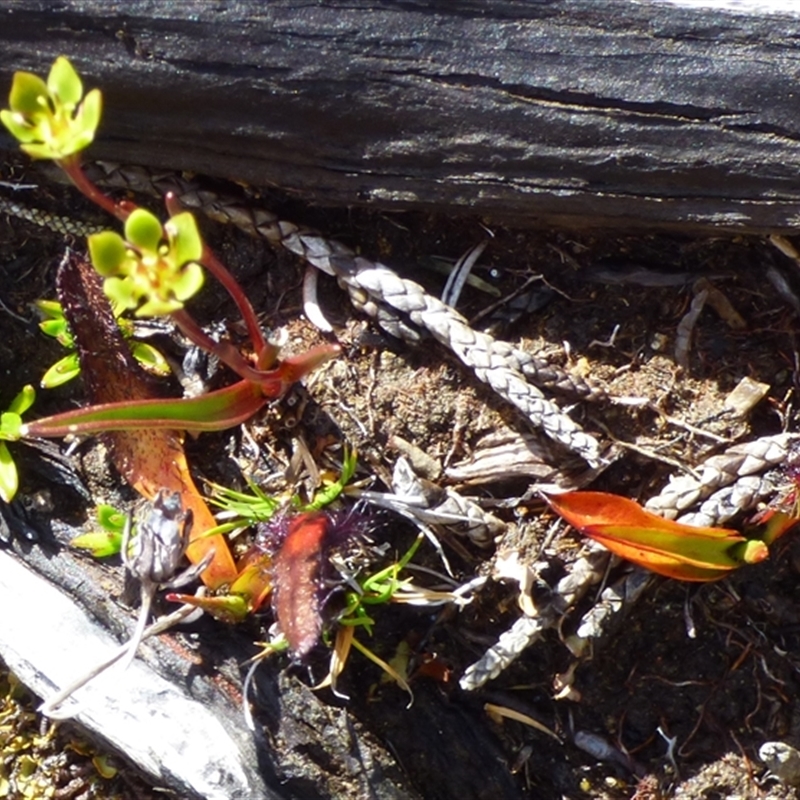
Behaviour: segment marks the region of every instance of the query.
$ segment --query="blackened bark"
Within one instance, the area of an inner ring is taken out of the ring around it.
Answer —
[[[171,3],[71,0],[61,3],[0,1],[0,74],[6,82],[17,68],[43,73],[56,55],[68,54],[90,86],[102,87],[106,101],[101,133],[90,157],[194,171],[289,189],[325,205],[368,204],[389,208],[423,207],[482,214],[508,221],[537,220],[569,225],[717,226],[744,230],[793,229],[800,204],[800,94],[795,90],[800,54],[800,14],[753,14],[679,7],[660,2],[572,0],[488,1],[355,0],[347,4],[291,0]]]

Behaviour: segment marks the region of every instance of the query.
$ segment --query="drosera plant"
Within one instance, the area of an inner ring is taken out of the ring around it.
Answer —
[[[0,499],[8,503],[12,500],[18,490],[19,480],[17,468],[6,442],[19,440],[22,423],[22,416],[31,406],[35,399],[35,389],[27,384],[14,398],[6,410],[0,417]]]
[[[340,558],[328,557],[339,574],[339,584],[344,592],[340,610],[325,626],[321,614],[321,604],[312,594],[322,590],[303,579],[299,590],[293,585],[294,598],[286,604],[291,605],[296,598],[302,600],[311,612],[300,619],[293,617],[288,627],[282,620],[281,595],[272,597],[278,623],[270,641],[258,643],[263,648],[252,660],[253,664],[245,682],[244,697],[257,665],[274,654],[289,652],[295,660],[302,661],[320,637],[332,647],[328,674],[314,689],[330,688],[335,694],[342,696],[337,687],[337,683],[347,664],[351,651],[355,649],[383,670],[385,674],[410,696],[409,705],[414,701],[408,671],[409,653],[385,661],[363,642],[357,632],[372,636],[381,609],[391,604],[406,604],[430,608],[451,604],[462,607],[470,603],[475,593],[486,580],[482,576],[459,586],[451,578],[438,574],[434,575],[445,588],[431,588],[415,582],[413,560],[426,537],[421,532],[404,553],[387,565],[376,570],[353,568]],[[323,529],[316,513],[305,512],[297,517],[298,527],[310,525],[315,534]],[[331,594],[328,586],[326,596]]]
[[[235,621],[261,606],[268,596],[273,592],[273,608],[278,609],[277,595],[292,595],[299,577],[298,573],[281,569],[280,565],[287,562],[286,554],[292,547],[293,539],[288,536],[292,525],[303,534],[312,529],[302,524],[313,519],[333,523],[343,519],[358,520],[360,515],[331,510],[327,515],[317,513],[336,502],[353,479],[357,466],[357,452],[345,447],[339,477],[326,480],[310,499],[304,500],[299,494],[287,492],[272,497],[252,483],[249,492],[242,492],[212,484],[211,503],[219,508],[220,524],[206,532],[206,536],[234,533],[255,526],[265,526],[278,517],[273,533],[262,538],[261,544],[255,544],[240,558],[238,575],[225,594],[214,597],[202,597],[172,593],[167,599],[205,609],[219,618]],[[322,559],[322,534],[327,533],[327,527],[317,527],[318,539],[301,536],[306,560]],[[345,535],[363,533],[359,525],[352,525]],[[311,599],[302,606],[300,613],[305,613],[312,603]],[[288,610],[283,617],[294,615]]]
[[[101,118],[102,98],[97,88],[84,95],[82,81],[66,57],[58,57],[46,80],[27,72],[14,73],[8,109],[0,111],[0,120],[33,159],[52,159],[84,195],[124,224],[124,234],[109,230],[89,236],[88,245],[93,271],[76,255],[64,257],[56,288],[92,401],[87,407],[17,425],[20,409],[11,404],[9,422],[0,432],[2,440],[104,434],[111,438],[114,460],[125,480],[151,501],[161,488],[181,494],[183,506],[193,513],[194,525],[187,555],[195,564],[214,554],[202,578],[213,589],[235,583],[239,570],[222,535],[206,536],[217,524],[191,478],[181,443],[183,434],[226,429],[241,424],[317,366],[338,354],[338,345],[324,345],[282,360],[277,346],[267,338],[243,289],[201,238],[194,219],[170,194],[164,199],[169,217],[163,224],[155,215],[127,200],[117,201],[107,195],[86,176],[80,154],[93,140]],[[135,317],[167,316],[191,342],[215,356],[240,377],[237,382],[197,398],[160,398],[130,355],[109,302]],[[228,340],[215,341],[197,323],[185,305],[203,286],[206,270],[224,286],[240,312],[250,342],[247,353]],[[6,442],[1,443],[6,483],[5,500],[10,500],[17,488]]]

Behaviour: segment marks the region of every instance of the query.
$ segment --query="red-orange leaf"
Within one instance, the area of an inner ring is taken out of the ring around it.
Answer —
[[[665,576],[690,581],[707,581],[719,579],[746,563],[755,563],[765,559],[769,554],[764,541],[749,540],[735,530],[710,527],[695,527],[664,519],[647,511],[633,501],[619,496],[598,492],[573,492],[546,498],[552,508],[579,531],[599,542],[619,556]]]

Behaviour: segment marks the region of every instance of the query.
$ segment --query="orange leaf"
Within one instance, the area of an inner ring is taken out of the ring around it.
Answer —
[[[749,540],[733,529],[691,526],[668,520],[647,511],[632,500],[600,492],[574,492],[546,498],[553,509],[583,534],[594,539],[617,555],[667,577],[690,581],[707,581],[719,579],[746,563],[754,563],[766,559],[769,550],[763,541]]]

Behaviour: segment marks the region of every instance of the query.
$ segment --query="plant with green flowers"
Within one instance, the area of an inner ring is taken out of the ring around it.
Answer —
[[[47,381],[70,378],[79,368],[86,377],[93,403],[83,408],[23,423],[21,416],[33,403],[33,390],[26,387],[4,414],[0,434],[0,494],[8,503],[17,491],[16,469],[6,442],[26,438],[105,433],[112,437],[118,468],[129,483],[150,500],[161,488],[180,492],[184,507],[193,511],[192,541],[186,554],[197,564],[213,549],[214,556],[202,577],[211,588],[234,584],[239,572],[225,538],[213,532],[217,522],[192,481],[181,445],[182,434],[225,429],[241,424],[311,370],[340,352],[337,346],[323,345],[291,358],[279,359],[279,348],[267,339],[246,293],[201,238],[193,214],[183,210],[173,194],[164,198],[169,217],[165,222],[127,200],[113,200],[89,179],[82,166],[81,153],[94,139],[101,118],[102,98],[97,88],[84,94],[82,81],[66,57],[58,57],[45,80],[28,72],[15,73],[7,109],[0,111],[0,120],[33,159],[52,159],[84,195],[124,224],[123,232],[105,231],[88,237],[88,250],[94,272],[82,260],[66,259],[59,274],[59,298],[65,321],[50,307],[48,328],[67,346],[77,346],[77,358],[69,357]],[[126,312],[138,317],[168,317],[192,343],[214,355],[240,378],[230,385],[195,398],[156,397],[140,374],[118,328],[130,326]],[[219,281],[237,305],[249,337],[247,354],[229,340],[214,341],[196,321],[185,305],[204,285],[206,271]],[[103,339],[108,358],[98,357],[95,339]],[[263,596],[263,587],[247,590]],[[103,290],[96,290],[99,275]]]

